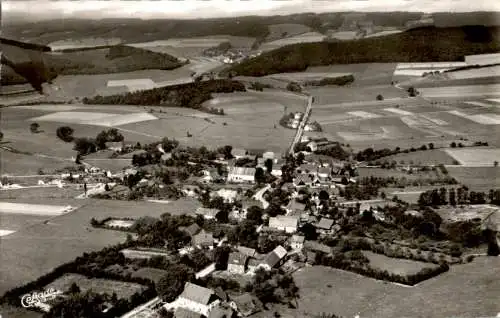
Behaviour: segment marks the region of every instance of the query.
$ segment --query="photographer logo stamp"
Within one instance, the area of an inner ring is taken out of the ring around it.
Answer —
[[[58,295],[61,293],[57,291],[53,288],[50,288],[46,290],[41,292],[34,292],[30,294],[25,294],[21,299],[21,305],[26,308],[35,307],[36,307],[41,304],[43,304],[50,300],[54,299]]]

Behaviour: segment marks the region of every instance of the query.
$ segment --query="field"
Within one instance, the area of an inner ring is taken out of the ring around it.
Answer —
[[[326,37],[320,33],[316,32],[309,32],[298,35],[284,38],[268,42],[263,43],[258,49],[262,51],[267,51],[276,49],[280,47],[292,44],[302,43],[317,42],[321,42]]]
[[[42,121],[58,122],[70,124],[92,125],[110,127],[124,125],[132,123],[154,120],[158,118],[148,113],[134,113],[126,114],[104,113],[82,112],[75,111],[73,112],[57,112],[29,119],[32,121],[37,122]]]
[[[436,149],[432,149],[434,150],[419,151],[407,153],[402,153],[384,158],[383,160],[387,160],[390,162],[395,161],[400,164],[406,164],[429,165],[436,165],[440,164],[451,165],[455,163],[453,157],[448,154],[446,150]],[[436,143],[435,146],[439,146]]]
[[[9,222],[17,232],[1,238],[0,250],[2,257],[2,261],[0,265],[0,277],[2,277],[2,283],[0,287],[0,294],[11,288],[28,282],[37,278],[62,263],[71,261],[84,252],[99,250],[104,247],[122,242],[126,239],[126,233],[118,231],[91,228],[89,222],[92,217],[99,219],[110,217],[122,218],[127,217],[135,218],[145,216],[158,217],[167,212],[173,214],[193,213],[200,204],[196,201],[185,199],[174,201],[168,204],[161,204],[149,202],[112,201],[104,200],[82,199],[18,199],[10,202],[28,204],[45,204],[81,206],[80,208],[70,213],[50,218],[49,222],[43,222],[48,219],[28,218],[22,214],[18,220],[12,215]]]
[[[487,148],[471,148],[461,149],[451,148],[446,150],[447,153],[458,161],[461,165],[466,166],[492,166],[494,161],[498,161],[500,158],[500,149],[496,148],[495,149]]]
[[[453,266],[448,272],[423,282],[415,287],[406,287],[380,281],[348,272],[321,266],[308,267],[301,269],[293,274],[296,283],[300,291],[300,296],[297,309],[292,309],[280,307],[279,311],[282,317],[313,317],[322,313],[333,313],[345,317],[352,317],[356,315],[363,317],[407,318],[416,317],[440,318],[445,317],[495,317],[500,311],[500,305],[497,300],[500,292],[500,287],[496,282],[495,278],[500,272],[500,258],[479,258],[468,264]],[[266,317],[264,313],[259,313],[257,317]],[[457,286],[467,286],[467,288],[457,288]]]
[[[60,40],[52,42],[46,45],[54,51],[58,51],[67,49],[86,48],[121,44],[121,39],[117,38],[105,38],[94,37],[90,38],[85,38],[77,40],[70,39],[66,40]]]
[[[22,214],[42,216],[57,216],[65,214],[70,212],[77,207],[67,206],[48,205],[34,204],[12,203],[8,202],[0,202],[0,213],[5,214]]]
[[[384,177],[405,178],[408,180],[412,180],[422,178],[428,178],[437,179],[437,173],[433,171],[425,172],[417,172],[410,174],[403,171],[389,169],[375,168],[367,168],[359,167],[358,172],[360,177],[367,177],[371,176],[378,177]],[[380,159],[383,160],[385,159]]]
[[[281,24],[268,25],[269,33],[266,38],[266,41],[272,41],[283,38],[300,35],[311,31],[311,28],[305,25],[300,24],[286,23]]]
[[[424,97],[428,98],[467,97],[474,97],[495,96],[500,95],[500,84],[490,84],[488,85],[472,85],[452,86],[435,88],[431,87],[427,88],[420,88],[419,91]]]
[[[491,189],[495,189],[500,188],[500,167],[468,167],[454,166],[450,166],[446,168],[449,172],[449,175],[453,177],[462,184],[468,186],[471,190],[488,192]]]
[[[403,259],[391,258],[384,255],[374,253],[370,251],[363,251],[363,254],[369,259],[370,263],[370,267],[383,271],[387,271],[394,274],[401,275],[413,275],[425,268],[435,267],[437,266],[432,264],[416,261]]]
[[[128,299],[135,293],[145,290],[144,286],[134,283],[123,282],[119,281],[95,278],[89,279],[83,275],[75,274],[65,274],[46,286],[45,289],[53,288],[60,291],[65,292],[70,289],[69,288],[75,282],[83,293],[89,290],[102,294],[107,294],[111,295],[116,292],[118,299]]]

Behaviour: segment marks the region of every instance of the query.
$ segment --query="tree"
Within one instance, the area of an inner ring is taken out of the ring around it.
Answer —
[[[323,190],[322,189],[319,193],[319,199],[322,201],[328,201],[329,199],[329,195],[327,191]]]
[[[429,143],[428,146],[430,150],[434,149],[434,144],[433,143]]]
[[[450,188],[449,191],[449,204],[453,206],[456,206],[457,203],[456,198],[456,193],[454,188]]]
[[[62,126],[57,128],[56,133],[57,137],[66,142],[72,142],[74,139],[73,134],[74,130],[71,127],[67,126]]]
[[[217,270],[224,270],[227,268],[227,264],[230,252],[231,252],[231,248],[228,246],[219,246],[221,247],[216,247],[214,250],[214,262]]]
[[[247,212],[246,219],[254,222],[259,225],[263,223],[262,217],[263,213],[263,209],[257,206],[252,206],[248,208]]]
[[[300,229],[300,231],[304,234],[305,240],[316,240],[318,236],[318,234],[315,226],[309,223],[305,223]]]
[[[175,300],[182,292],[184,288],[185,283],[193,279],[193,274],[189,268],[183,264],[173,264],[167,268],[167,272],[158,282],[156,287],[158,295],[166,302],[171,302]]]
[[[265,166],[268,173],[271,173],[272,171],[273,163],[272,159],[267,159],[265,162]]]
[[[409,87],[407,91],[408,91],[410,97],[415,97],[418,93],[416,89],[412,86],[410,87]]]
[[[0,132],[0,141],[4,140],[3,139],[3,135],[4,136],[3,132]]]
[[[68,291],[68,293],[73,294],[79,293],[80,291],[80,289],[78,285],[74,282],[73,282],[70,287]]]
[[[288,91],[297,92],[301,92],[302,90],[301,86],[298,83],[294,82],[290,82],[286,87],[286,88]]]
[[[257,167],[255,173],[254,177],[256,182],[259,184],[264,183],[265,181],[265,176],[264,171],[261,167]]]
[[[456,142],[452,142],[450,145],[451,148],[456,148],[457,146]]]
[[[305,159],[305,157],[303,153],[301,151],[297,156],[296,160],[296,164],[298,165],[302,165]]]
[[[73,149],[77,151],[79,154],[84,155],[96,152],[97,148],[95,143],[90,139],[86,138],[77,138],[79,139],[75,139],[75,144]]]
[[[498,167],[499,162],[498,161],[494,161],[494,165],[493,163],[494,167]]]
[[[35,122],[30,124],[30,129],[31,133],[37,133],[39,128],[39,124]]]
[[[384,97],[380,94],[376,96],[376,100],[379,101],[385,100],[384,99]]]

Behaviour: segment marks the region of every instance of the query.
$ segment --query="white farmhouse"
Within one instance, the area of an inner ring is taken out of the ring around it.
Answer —
[[[245,183],[243,182],[254,183],[255,181],[255,176],[256,168],[240,167],[231,166],[233,167],[229,167],[228,178],[227,176],[227,181],[231,183]]]
[[[187,282],[182,293],[175,302],[177,308],[183,308],[188,310],[202,315],[208,317],[211,310],[219,304],[220,300],[216,296],[213,290]]]
[[[269,218],[269,227],[272,228],[282,231],[284,231],[287,233],[294,233],[297,231],[298,223],[298,218],[295,216],[276,216],[278,217],[273,217]]]

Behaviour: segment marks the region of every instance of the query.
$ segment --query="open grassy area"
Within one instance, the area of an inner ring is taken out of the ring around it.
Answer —
[[[146,288],[140,284],[124,282],[113,280],[95,278],[89,279],[82,275],[69,273],[71,274],[65,274],[46,286],[45,289],[52,288],[65,292],[69,289],[72,284],[76,282],[82,293],[91,290],[98,293],[111,295],[116,292],[118,299],[129,299],[134,293],[143,291]]]
[[[402,153],[384,158],[384,160],[388,160],[390,162],[395,161],[399,163],[407,164],[411,164],[413,161],[413,164],[432,165],[444,164],[446,165],[450,164],[454,164],[454,159],[443,150],[439,149],[432,150],[421,151],[406,153]]]
[[[423,269],[438,266],[432,264],[416,261],[403,259],[391,258],[384,255],[374,253],[370,251],[363,251],[363,254],[369,259],[370,263],[370,267],[383,271],[387,270],[390,273],[401,275],[412,275],[417,273]]]
[[[58,265],[72,260],[84,252],[95,251],[107,246],[123,242],[126,238],[126,233],[118,231],[91,228],[89,222],[92,217],[99,219],[110,217],[136,217],[147,216],[158,217],[164,213],[178,214],[193,213],[199,205],[197,201],[183,199],[164,204],[145,202],[114,201],[86,199],[81,200],[69,199],[19,199],[12,202],[44,204],[73,205],[83,205],[80,209],[67,214],[51,218],[48,223],[40,222],[28,227],[19,228],[16,232],[2,238],[0,249],[2,260],[0,267],[0,277],[2,277],[2,283],[0,287],[0,294],[9,289],[35,279]]]
[[[500,187],[500,167],[468,167],[455,166],[451,167],[448,167],[449,175],[453,177],[458,180],[462,184],[469,186],[470,190],[477,191],[483,191],[487,192],[491,189],[496,189]]]
[[[497,300],[500,293],[500,287],[496,282],[495,278],[500,272],[500,258],[479,258],[468,264],[452,266],[450,271],[423,282],[415,287],[405,287],[368,278],[348,272],[321,266],[308,267],[301,269],[293,274],[296,283],[300,290],[300,296],[297,310],[280,307],[279,311],[282,317],[314,317],[322,312],[333,313],[346,317],[352,317],[358,314],[362,317],[408,318],[413,317],[427,317],[431,318],[452,317],[495,317],[500,310],[500,305]],[[457,286],[467,286],[467,288],[457,288]]]

